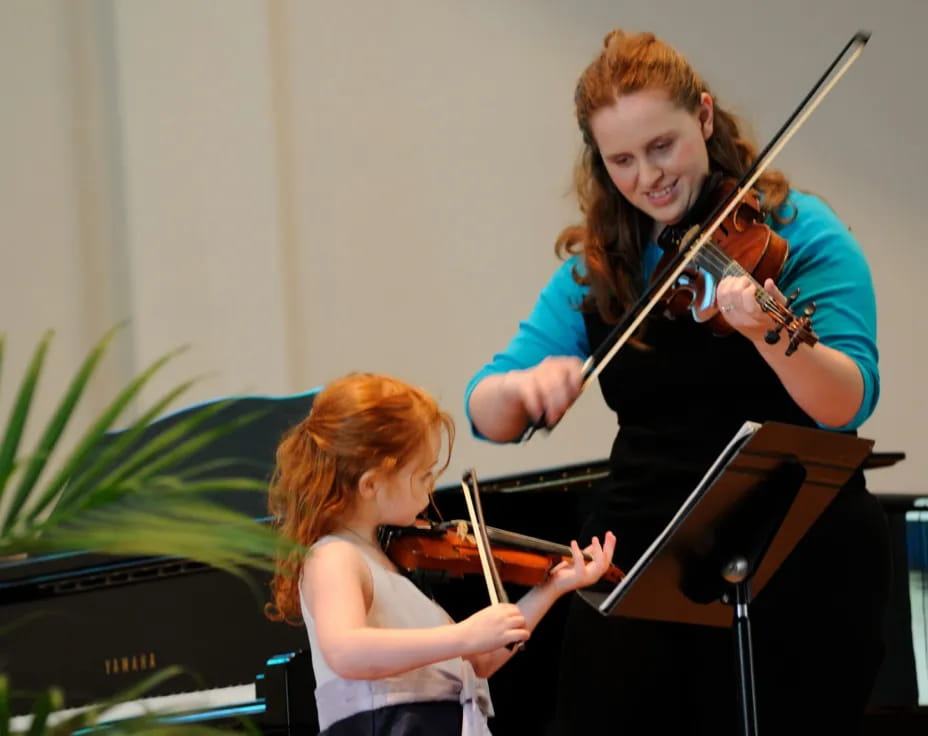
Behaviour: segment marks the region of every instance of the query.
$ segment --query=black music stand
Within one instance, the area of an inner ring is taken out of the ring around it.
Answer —
[[[870,455],[873,441],[839,433],[772,422],[761,425],[748,421],[730,442],[664,530],[610,593],[583,590],[579,594],[605,615],[734,628],[741,731],[746,736],[754,736],[758,733],[749,611],[751,596],[757,594],[839,491]]]

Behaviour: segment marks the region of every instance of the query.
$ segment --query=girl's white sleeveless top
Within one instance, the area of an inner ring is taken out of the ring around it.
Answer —
[[[386,706],[421,701],[448,700],[461,702],[464,711],[462,736],[490,735],[486,719],[494,714],[486,680],[476,676],[470,663],[460,657],[424,666],[405,673],[373,680],[342,679],[330,669],[322,656],[313,620],[301,592],[301,608],[309,639],[316,683],[315,695],[321,730],[350,715]],[[373,583],[372,605],[367,615],[367,625],[372,627],[405,629],[434,627],[453,623],[447,613],[404,576],[388,570],[362,546],[353,544],[367,562],[370,569]],[[349,541],[339,537],[327,536],[320,539],[312,548],[335,541]]]

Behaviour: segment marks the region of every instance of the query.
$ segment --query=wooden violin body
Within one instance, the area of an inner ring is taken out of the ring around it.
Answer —
[[[665,313],[674,318],[682,316],[688,312],[696,322],[704,323],[717,335],[728,335],[733,329],[719,312],[715,298],[716,287],[721,279],[727,276],[749,275],[759,284],[764,284],[768,278],[777,280],[789,254],[789,243],[765,223],[758,194],[752,190],[745,196],[712,234],[709,242],[697,256],[692,266],[683,273],[665,295]],[[689,236],[677,226],[669,226],[658,240],[666,248],[656,273],[675,255],[681,241]],[[710,193],[720,201],[730,195],[735,183],[732,179],[722,179]]]
[[[453,577],[482,573],[479,551],[468,521],[451,521],[442,523],[420,522],[410,527],[390,527],[381,538],[385,552],[398,567],[410,572],[421,570],[443,571]],[[487,527],[493,558],[503,582],[531,587],[543,583],[555,566],[563,562],[572,563],[573,558],[569,547],[523,535]],[[617,584],[625,574],[617,567],[611,565],[602,578]]]
[[[705,183],[701,195],[682,223],[664,228],[657,241],[664,251],[651,280],[658,279],[665,267],[677,257],[680,247],[689,242],[699,228],[692,221],[720,202],[737,197],[737,203],[700,248],[695,257],[664,294],[662,301],[666,315],[674,319],[688,313],[697,323],[704,323],[716,335],[725,336],[734,330],[719,311],[716,301],[716,289],[719,282],[727,276],[747,276],[756,284],[755,299],[777,326],[768,333],[767,341],[772,344],[779,339],[779,331],[785,328],[791,337],[790,354],[800,342],[812,346],[818,340],[811,328],[811,317],[815,309],[814,303],[809,305],[802,317],[797,317],[788,309],[799,293],[791,296],[784,306],[762,288],[768,278],[776,281],[785,265],[789,252],[789,243],[766,223],[758,192],[752,189],[745,193],[735,192],[736,184],[734,179],[713,175]]]

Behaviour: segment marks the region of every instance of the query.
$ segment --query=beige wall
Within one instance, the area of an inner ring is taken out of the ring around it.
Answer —
[[[460,393],[472,372],[507,340],[556,264],[550,244],[576,210],[567,193],[578,138],[570,111],[574,80],[611,26],[655,30],[689,54],[724,102],[749,116],[760,139],[767,140],[856,28],[875,33],[863,55],[777,161],[801,187],[825,194],[861,240],[872,265],[880,311],[882,403],[862,431],[882,449],[907,451],[906,463],[870,474],[873,489],[928,493],[923,375],[926,353],[916,287],[928,271],[921,240],[921,182],[928,162],[922,130],[928,107],[921,93],[928,55],[919,37],[928,25],[928,4],[920,0],[839,0],[760,2],[656,0],[649,3],[539,0],[292,0],[0,0],[0,243],[0,306],[8,344],[0,411],[6,414],[11,386],[44,328],[58,330],[40,407],[45,409],[94,338],[119,319],[130,319],[84,417],[123,379],[172,347],[191,345],[154,386],[149,398],[183,378],[208,372],[188,401],[240,393],[299,393],[351,369],[391,372],[428,387],[454,412],[462,430],[451,471],[474,464],[483,477],[604,456],[613,426],[595,390],[584,396],[555,433],[523,447],[495,447],[469,439],[464,424]]]

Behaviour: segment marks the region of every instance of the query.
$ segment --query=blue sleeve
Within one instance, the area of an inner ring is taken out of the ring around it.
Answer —
[[[563,263],[540,293],[536,303],[528,318],[519,323],[517,332],[505,349],[493,356],[492,360],[481,368],[468,384],[465,391],[465,412],[475,436],[479,436],[471,420],[469,409],[470,396],[476,385],[487,376],[535,366],[548,356],[574,356],[584,359],[589,356],[589,344],[583,317],[579,309],[587,288],[576,283],[572,275],[575,268],[582,269],[580,258],[574,256]]]
[[[848,228],[823,201],[812,195],[791,191],[789,201],[796,206],[795,220],[775,228],[789,242],[789,256],[777,284],[781,291],[787,295],[799,288],[801,293],[791,308],[798,315],[810,301],[816,302],[816,310],[812,318],[812,326],[822,344],[847,354],[857,365],[863,378],[864,394],[860,409],[847,426],[831,429],[856,429],[871,415],[878,401],[880,385],[876,336],[876,306],[870,270],[861,247]]]

